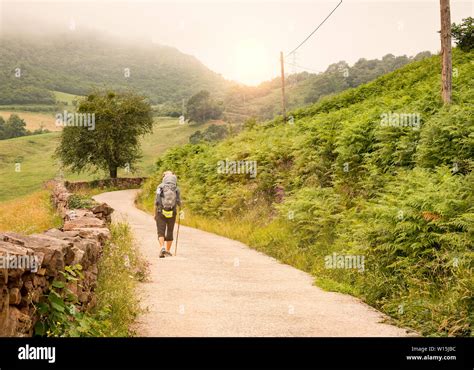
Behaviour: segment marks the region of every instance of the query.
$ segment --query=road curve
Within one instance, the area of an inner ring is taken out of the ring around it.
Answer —
[[[153,217],[135,207],[134,202],[137,190],[125,190],[100,194],[94,197],[97,201],[105,202],[115,209],[113,216],[114,221],[124,220],[129,223],[142,254],[150,263],[150,281],[138,285],[141,304],[147,310],[138,318],[135,330],[139,336],[152,337],[253,336],[299,336],[356,337],[369,336],[386,337],[411,335],[406,330],[383,322],[385,317],[379,312],[352,296],[324,291],[313,285],[313,279],[310,275],[254,250],[239,242],[196,229],[181,226],[177,256],[160,259],[155,224]]]

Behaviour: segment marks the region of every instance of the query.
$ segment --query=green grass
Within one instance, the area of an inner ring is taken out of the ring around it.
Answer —
[[[57,107],[55,105],[45,104],[26,104],[22,105],[0,105],[0,111],[9,111],[28,112],[53,113],[57,111]]]
[[[55,305],[52,305],[48,297],[50,293],[44,295],[42,300],[37,304],[37,308],[41,315],[40,320],[35,327],[35,333],[40,336],[59,337],[128,337],[134,334],[132,326],[137,316],[141,312],[140,303],[136,295],[136,285],[138,281],[146,281],[148,274],[148,266],[139,253],[133,238],[129,225],[125,223],[111,224],[111,239],[104,247],[98,266],[97,285],[95,291],[97,300],[95,306],[89,308],[85,311],[78,311],[78,296],[60,281],[55,281],[51,290],[55,292]],[[80,265],[66,266],[64,276],[69,282],[77,281],[80,285],[84,276]]]
[[[44,181],[55,177],[56,170],[51,155],[53,152],[59,137],[59,132],[39,135],[22,137],[18,138],[0,141],[0,201],[3,201],[26,195],[32,192],[40,190]],[[17,173],[15,163],[20,163],[21,167]]]
[[[96,311],[100,313],[107,312],[106,319],[108,324],[104,326],[103,335],[107,337],[122,337],[134,335],[131,327],[136,317],[140,312],[140,307],[138,299],[135,292],[137,282],[146,280],[147,274],[147,265],[140,255],[135,245],[129,225],[125,223],[111,224],[112,239],[105,247],[99,265],[99,272],[96,292],[97,296],[97,304]]]
[[[20,197],[41,189],[44,182],[57,176],[59,169],[52,156],[60,138],[60,132],[23,137],[0,141],[0,202]],[[119,170],[119,177],[149,176],[153,171],[156,157],[170,147],[187,143],[190,135],[197,130],[205,128],[209,125],[178,125],[178,119],[162,118],[155,118],[155,123],[153,133],[146,136],[142,139],[142,146],[143,156],[137,164],[137,173],[126,173],[124,169]],[[64,175],[67,180],[76,181],[82,180],[86,181],[108,177],[104,172],[74,174],[66,171]],[[17,162],[21,163],[20,173],[15,171]]]
[[[53,91],[53,93],[56,99],[56,101],[61,102],[67,102],[67,104],[72,106],[73,105],[73,101],[76,100],[82,96],[61,92],[59,91]]]

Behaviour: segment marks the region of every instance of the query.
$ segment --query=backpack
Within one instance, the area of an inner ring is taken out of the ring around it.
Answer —
[[[176,176],[172,175],[166,177],[163,181],[161,188],[162,206],[165,211],[169,211],[173,210],[176,205],[177,198],[176,191],[177,187],[176,182]]]

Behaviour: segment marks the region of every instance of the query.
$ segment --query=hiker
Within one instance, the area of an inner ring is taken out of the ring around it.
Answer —
[[[156,189],[155,210],[155,217],[157,228],[159,244],[161,248],[159,257],[172,256],[170,251],[173,239],[173,233],[177,212],[177,206],[181,206],[180,192],[177,186],[177,178],[172,171],[165,171],[163,175],[162,182]]]

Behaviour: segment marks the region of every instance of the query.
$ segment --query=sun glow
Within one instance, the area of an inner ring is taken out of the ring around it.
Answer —
[[[263,81],[273,77],[275,58],[271,58],[264,45],[253,39],[246,39],[235,44],[230,62],[232,66],[232,76],[231,78],[240,82],[251,85],[256,85]]]

